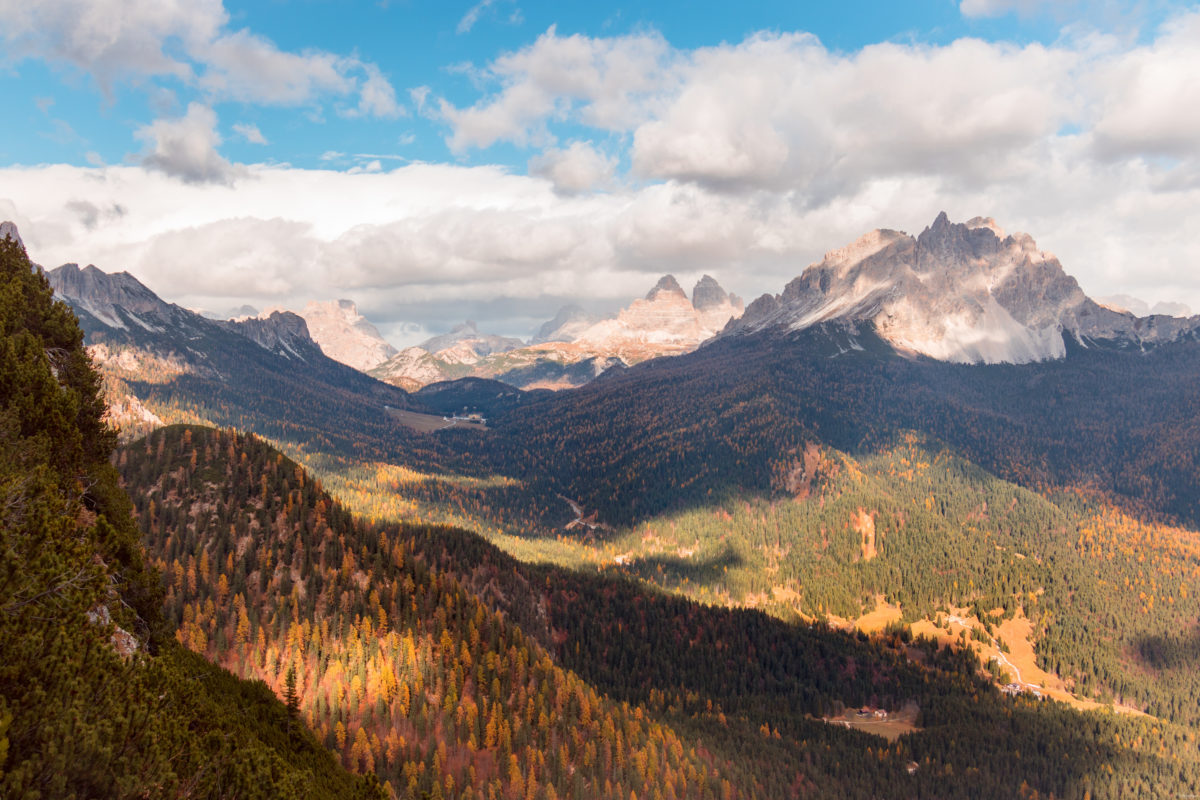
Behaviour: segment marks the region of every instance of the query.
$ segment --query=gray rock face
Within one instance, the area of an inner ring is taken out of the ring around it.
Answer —
[[[1065,357],[1064,332],[1083,344],[1096,340],[1111,340],[1141,346],[1172,340],[1200,328],[1200,318],[1185,320],[1162,316],[1142,318],[1105,308],[1090,300],[1053,255],[1040,251],[1031,237],[1021,233],[1008,236],[989,218],[975,218],[964,224],[955,224],[943,213],[916,238],[891,230],[875,230],[848,246],[829,253],[786,286],[781,296],[766,295],[752,303],[741,318],[730,323],[723,335],[775,328],[797,330],[832,320],[873,322],[879,333],[899,350],[960,363],[1021,363]]]
[[[98,324],[118,338],[129,336],[142,337],[169,334],[185,340],[203,336],[213,325],[246,337],[265,349],[287,357],[305,360],[320,350],[310,337],[304,320],[291,312],[276,312],[265,318],[252,318],[240,321],[208,320],[176,305],[164,301],[134,277],[125,272],[107,273],[91,265],[81,269],[75,264],[66,264],[47,273],[47,277],[56,294],[72,306],[87,330]]]
[[[702,310],[723,305],[730,301],[730,295],[720,286],[718,282],[706,273],[695,286],[692,293],[692,304],[698,310]]]
[[[255,317],[238,321],[222,321],[217,323],[222,327],[240,334],[253,341],[265,349],[290,358],[294,357],[304,360],[317,346],[311,337],[305,320],[295,313],[286,311],[275,311],[265,318]]]
[[[164,301],[134,277],[125,272],[106,273],[91,265],[81,269],[77,264],[69,263],[47,272],[49,283],[56,293],[76,308],[87,312],[103,323],[113,328],[125,329],[129,320],[117,310],[122,309],[132,315],[133,321],[143,327],[170,324],[176,321],[183,310]]]
[[[668,274],[663,276],[644,298],[651,302],[661,293],[676,294],[686,299],[687,296],[673,275]]]
[[[0,223],[0,240],[7,238],[11,238],[23,248],[24,244],[20,236],[16,225],[10,221],[4,221]]]

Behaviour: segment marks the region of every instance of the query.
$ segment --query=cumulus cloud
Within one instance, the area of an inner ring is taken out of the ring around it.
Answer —
[[[1117,158],[1135,155],[1167,156],[1179,158],[1200,156],[1200,82],[1195,79],[1200,73],[1200,12],[1175,18],[1165,25],[1161,36],[1149,44],[1116,55],[1100,64],[1091,79],[1093,89],[1100,98],[1093,130],[1097,149],[1104,158]]]
[[[969,172],[1002,166],[1006,157],[1054,133],[1072,108],[1060,93],[1071,59],[1062,53],[1038,45],[1016,48],[967,39],[936,48],[889,44],[871,46],[849,56],[832,53],[806,35],[760,35],[737,46],[698,50],[683,70],[682,91],[653,119],[634,132],[633,161],[635,171],[647,177],[683,179],[733,187],[805,188],[816,196],[852,190],[865,178],[909,172]]]
[[[576,35],[561,37],[553,26],[527,48],[501,56],[489,66],[482,77],[501,83],[501,92],[463,109],[439,98],[439,114],[453,129],[447,144],[457,153],[507,140],[521,145],[552,143],[545,121],[573,116],[593,127],[620,131],[643,118],[647,96],[662,89],[671,51],[663,37],[650,33],[603,39]]]
[[[352,115],[359,116],[370,116],[393,119],[406,114],[405,109],[398,103],[394,89],[376,66],[367,64],[363,66],[366,77],[361,86],[359,103]]]
[[[577,141],[571,143],[566,149],[550,148],[531,159],[528,166],[530,174],[545,178],[551,181],[557,191],[567,194],[579,193],[605,186],[611,182],[614,176],[617,159],[600,152],[589,143]]]
[[[0,18],[6,20],[0,34],[18,56],[36,56],[69,63],[93,74],[102,85],[110,87],[116,79],[133,75],[167,75],[186,79],[193,74],[191,63],[165,51],[167,40],[178,39],[189,49],[213,40],[229,19],[221,0],[47,0],[33,4],[19,0],[0,0]]]
[[[120,79],[170,76],[202,89],[211,101],[226,100],[283,105],[307,105],[325,96],[358,96],[357,113],[394,118],[400,113],[392,87],[376,66],[351,57],[315,50],[293,53],[279,49],[273,42],[250,31],[227,29],[230,17],[221,0],[39,0],[36,4],[17,0],[0,0],[0,18],[5,20],[0,36],[16,58],[33,57],[67,63],[93,75],[107,91]]]
[[[263,306],[347,296],[390,315],[383,323],[416,322],[433,329],[452,320],[402,317],[473,305],[512,309],[541,297],[623,302],[644,292],[664,271],[692,281],[706,270],[744,297],[778,290],[824,252],[879,226],[918,232],[942,209],[958,220],[993,215],[1008,231],[1027,230],[1058,256],[1089,293],[1171,297],[1200,308],[1200,242],[1182,233],[1200,226],[1200,103],[1189,76],[1200,73],[1200,13],[1180,14],[1149,38],[1131,44],[1107,36],[1064,37],[1053,45],[1017,45],[965,39],[943,45],[886,43],[841,53],[804,34],[762,33],[740,42],[688,51],[674,49],[654,33],[603,39],[559,36],[554,29],[480,70],[485,92],[478,102],[458,107],[418,89],[413,104],[446,121],[450,145],[463,151],[503,141],[538,147],[526,177],[498,168],[396,163],[383,154],[326,153],[327,162],[356,172],[254,166],[232,187],[211,106],[195,103],[182,118],[160,120],[144,128],[146,167],[0,169],[0,208],[11,206],[33,255],[48,264],[92,260],[104,269],[128,269],[176,302],[205,307]],[[47,184],[60,188],[58,202],[45,200]],[[627,158],[633,175],[615,175]]]
[[[687,51],[674,49],[654,33],[606,38],[562,37],[553,27],[529,46],[503,55],[473,75],[494,89],[474,104],[461,107],[439,98],[438,114],[448,127],[447,144],[458,153],[503,142],[545,149],[529,163],[535,173],[553,179],[555,168],[583,164],[583,152],[570,159],[555,145],[562,129],[577,138],[581,126],[628,137],[630,161],[635,178],[694,182],[723,191],[792,191],[811,206],[858,192],[864,183],[892,176],[930,176],[967,185],[1022,179],[1043,164],[1059,138],[1079,137],[1092,143],[1092,156],[1103,160],[1164,157],[1187,160],[1163,186],[1184,184],[1200,149],[1200,84],[1190,78],[1200,72],[1200,12],[1180,13],[1145,43],[1129,45],[1100,35],[1069,35],[1053,45],[1004,43],[965,38],[943,45],[882,43],[851,52],[832,51],[810,34],[762,32],[739,42]],[[583,177],[556,182],[561,190],[578,191]]]
[[[160,119],[138,129],[134,136],[148,144],[142,162],[148,167],[190,183],[230,183],[239,173],[239,169],[218,154],[217,149],[222,140],[216,129],[217,117],[212,109],[197,103],[191,103],[185,116],[174,119]]]

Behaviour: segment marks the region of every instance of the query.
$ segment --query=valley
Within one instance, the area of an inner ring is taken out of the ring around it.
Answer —
[[[955,364],[902,352],[871,319],[823,319],[805,327],[745,329],[738,321],[690,352],[647,360],[563,391],[525,390],[482,376],[435,382],[409,393],[327,358],[295,314],[215,324],[162,301],[139,284],[90,269],[50,276],[78,309],[112,408],[132,424],[116,457],[151,561],[162,575],[166,624],[178,645],[295,701],[302,719],[345,770],[376,776],[392,796],[642,795],[777,797],[784,786],[826,782],[844,796],[904,796],[937,786],[937,797],[1016,792],[1022,782],[1047,795],[1120,793],[1122,784],[1092,779],[1093,761],[1158,786],[1187,780],[1200,760],[1162,761],[1200,725],[1200,679],[1190,666],[1192,628],[1200,617],[1200,546],[1190,387],[1200,380],[1191,336],[1140,347],[1063,332],[1064,357],[1025,364]],[[940,222],[916,240],[918,249],[963,233]],[[1016,770],[1006,755],[1034,742],[1041,761]],[[1085,753],[1077,770],[1063,768],[1062,751]],[[668,285],[658,293],[682,308],[687,296]],[[863,748],[879,753],[864,773]]]
[[[0,800],[1176,800],[1200,798],[1200,312],[1200,5],[1193,1],[952,0],[935,3],[564,3],[506,0],[370,2],[0,0],[0,408]]]

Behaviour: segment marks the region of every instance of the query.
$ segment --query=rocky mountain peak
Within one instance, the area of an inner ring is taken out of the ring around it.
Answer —
[[[293,312],[277,310],[267,315],[245,319],[240,321],[224,321],[217,324],[246,337],[265,349],[286,357],[304,360],[317,346],[311,336],[305,319]]]
[[[781,295],[760,297],[725,333],[736,333],[775,328],[798,330],[829,321],[869,322],[900,351],[961,363],[1022,363],[1062,357],[1067,353],[1063,332],[1080,340],[1116,340],[1149,343],[1180,335],[1187,322],[1157,316],[1148,324],[1093,303],[1053,255],[1041,251],[1032,237],[1022,233],[1007,235],[991,218],[977,217],[966,223],[953,223],[944,211],[915,238],[900,232],[881,229],[865,235],[852,244],[829,253],[788,284]]]
[[[523,346],[524,342],[516,338],[480,333],[475,321],[469,320],[456,326],[448,333],[433,337],[418,345],[417,349],[432,354],[440,354],[445,358],[455,363],[473,363],[479,359],[492,354],[506,352]]]
[[[54,291],[78,310],[84,310],[106,325],[116,328],[125,328],[125,323],[118,309],[134,315],[142,324],[167,321],[175,316],[175,307],[167,303],[134,277],[126,272],[106,273],[93,265],[81,268],[77,264],[69,263],[48,272],[47,277]]]
[[[0,240],[7,238],[11,238],[19,245],[23,248],[24,246],[16,225],[10,221],[2,221],[0,224]]]
[[[705,273],[692,290],[692,305],[698,310],[702,310],[723,305],[729,302],[730,296],[714,278]]]
[[[310,301],[300,313],[307,323],[309,333],[327,356],[364,372],[386,361],[399,351],[384,339],[376,327],[360,314],[354,301],[346,299],[323,302]]]
[[[687,296],[673,275],[667,274],[661,278],[645,297],[646,300],[651,301],[655,300],[660,294],[664,293],[672,295],[678,295],[686,299]]]

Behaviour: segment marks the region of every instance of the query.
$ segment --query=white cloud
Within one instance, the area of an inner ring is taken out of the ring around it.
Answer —
[[[234,131],[246,141],[253,144],[264,145],[268,144],[267,140],[256,125],[248,123],[235,123],[232,127]]]
[[[367,64],[363,66],[366,77],[361,86],[359,103],[352,115],[357,116],[370,116],[393,119],[406,114],[405,109],[397,102],[394,88],[374,65]]]
[[[242,304],[302,306],[309,298],[354,297],[378,310],[381,322],[396,322],[396,308],[434,330],[454,321],[427,315],[507,299],[508,312],[546,296],[612,304],[642,295],[664,272],[674,272],[685,284],[710,271],[730,290],[749,298],[781,288],[826,250],[843,245],[875,226],[919,232],[943,208],[959,221],[979,214],[994,215],[1007,230],[1027,230],[1096,296],[1125,292],[1152,299],[1169,298],[1200,307],[1200,243],[1185,233],[1200,226],[1200,186],[1164,192],[1156,186],[1160,176],[1142,163],[1102,164],[1086,159],[1091,144],[1075,138],[1058,143],[1044,155],[1043,168],[1021,181],[974,186],[927,175],[903,175],[862,181],[853,192],[817,205],[803,204],[790,192],[725,193],[696,183],[670,181],[638,188],[617,186],[607,193],[563,195],[539,178],[510,175],[498,169],[418,164],[372,174],[257,166],[236,185],[182,182],[141,167],[78,168],[62,166],[0,170],[0,206],[16,219],[33,258],[50,267],[66,261],[92,262],[107,270],[128,270],[171,301],[197,307],[232,308]],[[329,196],[353,200],[329,204]]]
[[[466,107],[439,100],[440,117],[449,127],[447,142],[456,153],[505,141],[547,150],[530,161],[531,170],[547,177],[562,158],[555,143],[564,132],[577,139],[581,127],[629,136],[633,174],[644,179],[694,181],[722,191],[792,191],[811,206],[857,192],[863,183],[891,176],[926,175],[969,186],[1022,179],[1036,169],[1059,138],[1080,137],[1093,143],[1093,156],[1104,160],[1165,157],[1186,160],[1162,186],[1187,184],[1200,154],[1200,70],[1200,12],[1180,13],[1145,44],[1126,44],[1115,38],[1075,32],[1053,45],[1018,45],[967,38],[944,45],[882,43],[848,53],[831,51],[809,34],[759,33],[737,43],[686,51],[674,50],[655,33],[603,38],[558,35],[553,27],[524,49],[503,55],[473,75],[499,88]]]
[[[303,105],[316,103],[326,96],[358,96],[357,113],[392,118],[400,113],[392,86],[374,64],[314,49],[295,54],[279,49],[273,42],[248,30],[228,31],[229,15],[221,0],[39,0],[33,4],[24,0],[0,0],[0,40],[8,44],[13,58],[32,57],[67,63],[93,75],[107,92],[118,79],[171,76],[203,90],[210,102],[225,100],[282,105]]]
[[[188,62],[166,52],[165,44],[176,38],[187,48],[196,47],[215,38],[229,18],[221,0],[41,0],[33,4],[22,0],[0,0],[0,18],[5,21],[0,33],[17,57],[32,56],[66,62],[91,73],[107,88],[120,78],[135,75],[169,75],[185,79],[192,75],[192,67]]]
[[[487,147],[501,140],[522,144],[548,144],[553,141],[546,127],[546,121],[573,116],[593,127],[615,130],[625,129],[644,117],[644,106],[649,94],[662,90],[670,48],[660,35],[640,34],[600,40],[579,35],[560,37],[553,26],[528,47],[501,57],[491,64],[484,75],[502,84],[501,93],[469,107],[459,108],[444,99],[439,100],[439,113],[454,129],[448,143],[456,153],[474,147]]]
[[[349,93],[354,87],[354,80],[346,74],[355,62],[330,53],[316,51],[299,54],[282,51],[271,42],[246,30],[240,30],[205,42],[193,50],[205,66],[198,82],[201,88],[214,96],[243,102],[288,105],[302,105],[325,93],[340,95]]]
[[[551,181],[557,191],[567,194],[579,193],[605,186],[613,181],[617,160],[596,150],[590,143],[577,141],[572,143],[565,149],[551,148],[529,160],[529,173]]]
[[[1121,53],[1099,65],[1092,79],[1092,87],[1098,98],[1098,111],[1093,130],[1098,151],[1107,159],[1139,155],[1182,157],[1200,157],[1200,61],[1200,12],[1175,18],[1164,27],[1161,36],[1150,44]]]
[[[475,25],[483,11],[494,4],[495,0],[480,0],[468,10],[460,20],[456,28],[457,34],[464,34],[470,31]]]
[[[1037,45],[1018,48],[965,39],[937,48],[889,44],[873,45],[849,56],[832,53],[806,35],[760,35],[740,44],[696,51],[682,71],[682,89],[655,118],[634,131],[633,161],[636,172],[645,176],[699,181],[727,187],[796,188],[817,198],[854,189],[860,181],[892,174],[923,172],[972,175],[1006,169],[1009,157],[1053,134],[1073,110],[1063,88],[1073,60],[1069,55]]]
[[[502,141],[539,146],[526,177],[495,169],[397,163],[384,154],[328,152],[322,159],[355,172],[245,166],[248,178],[231,187],[212,110],[196,104],[180,119],[159,121],[141,131],[149,147],[147,167],[0,169],[0,208],[11,208],[34,257],[51,265],[69,260],[94,261],[104,269],[128,269],[175,302],[217,308],[351,296],[377,309],[457,308],[509,299],[508,308],[548,295],[606,302],[641,295],[665,271],[686,282],[706,270],[744,297],[777,290],[823,253],[879,226],[919,232],[943,208],[956,220],[990,214],[1010,231],[1027,230],[1095,295],[1123,293],[1200,305],[1200,242],[1187,233],[1200,226],[1200,100],[1190,76],[1200,73],[1200,12],[1179,16],[1140,44],[1099,36],[1065,36],[1052,46],[1003,44],[964,39],[946,45],[880,44],[849,53],[831,51],[809,35],[770,33],[695,51],[674,50],[655,34],[599,39],[560,36],[552,29],[521,51],[503,56],[479,72],[496,90],[461,108],[412,89],[412,104],[426,113],[440,105],[451,145],[461,151]],[[633,179],[613,174],[628,158]],[[451,321],[418,318],[434,329]]]
[[[138,129],[134,136],[148,144],[142,160],[146,166],[189,183],[231,183],[240,170],[218,154],[217,147],[223,141],[216,130],[217,116],[212,109],[197,103],[191,103],[185,116],[174,119],[160,119]]]

